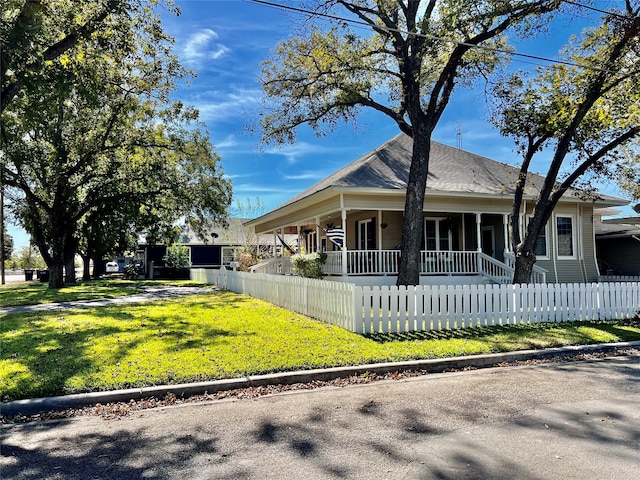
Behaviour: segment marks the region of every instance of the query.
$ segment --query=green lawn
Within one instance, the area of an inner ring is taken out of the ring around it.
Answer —
[[[0,398],[4,401],[17,399],[179,382],[189,382],[279,371],[424,358],[431,358],[576,344],[640,340],[640,327],[637,322],[582,323],[472,329],[444,332],[386,335],[363,337],[282,309],[260,300],[227,292],[212,291],[212,293],[159,302],[32,314],[0,315]]]

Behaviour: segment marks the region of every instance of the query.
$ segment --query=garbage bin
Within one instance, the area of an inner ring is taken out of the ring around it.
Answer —
[[[40,281],[43,282],[48,282],[49,280],[49,271],[47,270],[39,270],[38,272]]]
[[[26,269],[24,270],[25,276],[25,281],[31,281],[33,280],[34,270],[30,269]]]

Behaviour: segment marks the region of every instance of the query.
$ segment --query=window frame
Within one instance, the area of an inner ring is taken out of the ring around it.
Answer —
[[[376,220],[375,217],[356,221],[357,228],[357,250],[364,251],[372,251],[376,250],[375,240],[376,236],[375,227],[376,229]]]
[[[573,260],[577,259],[577,236],[576,219],[575,215],[565,214],[559,214],[555,216],[554,224],[555,226],[554,230],[555,240],[555,248],[556,258],[559,260]],[[560,252],[560,236],[558,230],[558,219],[569,219],[571,227],[571,248],[572,252],[571,255],[562,255]]]
[[[452,232],[448,229],[445,230],[445,234],[443,237],[442,233],[441,226],[447,219],[446,217],[423,217],[423,239],[424,237],[423,246],[425,251],[445,252],[452,251]],[[436,249],[434,250],[428,248],[428,244],[429,238],[427,234],[427,222],[434,222]],[[448,248],[446,249],[442,249],[442,241],[446,241]]]
[[[550,250],[549,222],[547,222],[544,227],[545,247],[545,255],[538,255],[536,252],[536,259],[545,260],[551,260]],[[526,224],[524,228],[523,235],[526,233],[526,229],[531,219],[532,215],[526,215]],[[539,237],[536,239],[536,243],[534,246],[534,250],[537,244]]]

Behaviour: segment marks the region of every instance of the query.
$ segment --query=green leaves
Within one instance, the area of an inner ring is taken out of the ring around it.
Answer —
[[[594,190],[589,174],[596,175],[600,181],[618,175],[623,185],[629,185],[629,179],[635,177],[627,165],[634,156],[621,152],[637,151],[637,141],[640,135],[640,70],[638,66],[640,47],[640,6],[628,2],[624,11],[614,12],[604,17],[603,22],[598,28],[585,30],[580,37],[574,37],[562,52],[564,64],[554,64],[539,69],[535,77],[530,78],[517,74],[506,80],[495,90],[498,106],[493,122],[503,134],[514,138],[523,157],[521,176],[526,176],[531,162],[542,149],[550,148],[553,155],[524,239],[520,243],[517,226],[523,189],[523,183],[518,185],[512,215],[512,238],[513,248],[519,256],[533,255],[535,243],[557,203],[570,187],[580,187],[582,197],[593,196]],[[516,277],[519,282],[530,280],[522,277],[516,265]]]
[[[208,216],[224,216],[231,197],[230,183],[224,178],[207,134],[200,130],[197,110],[169,100],[177,79],[188,75],[172,53],[172,39],[162,31],[159,18],[150,8],[159,2],[146,0],[74,2],[55,0],[46,3],[47,18],[42,17],[42,28],[32,32],[42,46],[73,34],[77,25],[91,26],[89,34],[78,37],[43,66],[13,76],[25,95],[14,96],[2,114],[3,178],[19,199],[14,205],[16,214],[36,239],[41,251],[52,254],[46,261],[61,264],[62,257],[72,255],[81,237],[84,249],[104,248],[105,239],[122,244],[123,230],[162,229],[179,218],[197,222]],[[24,65],[39,61],[35,50]],[[49,20],[50,14],[58,17],[55,22]],[[15,20],[9,28],[18,28]]]

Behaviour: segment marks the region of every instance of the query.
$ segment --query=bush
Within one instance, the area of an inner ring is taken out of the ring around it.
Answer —
[[[294,254],[291,258],[293,269],[296,273],[302,277],[320,279],[324,277],[322,270],[322,265],[324,265],[327,259],[326,253],[319,253],[315,252],[310,254]]]
[[[178,270],[186,268],[190,268],[191,264],[189,258],[189,251],[187,247],[181,244],[174,244],[168,247],[167,246],[166,255],[162,258],[167,268],[174,270]]]
[[[238,270],[240,271],[249,272],[251,267],[259,263],[259,261],[256,255],[249,252],[243,252],[238,255],[236,260],[238,263]]]
[[[141,265],[133,260],[124,266],[124,279],[137,279],[141,271]]]

